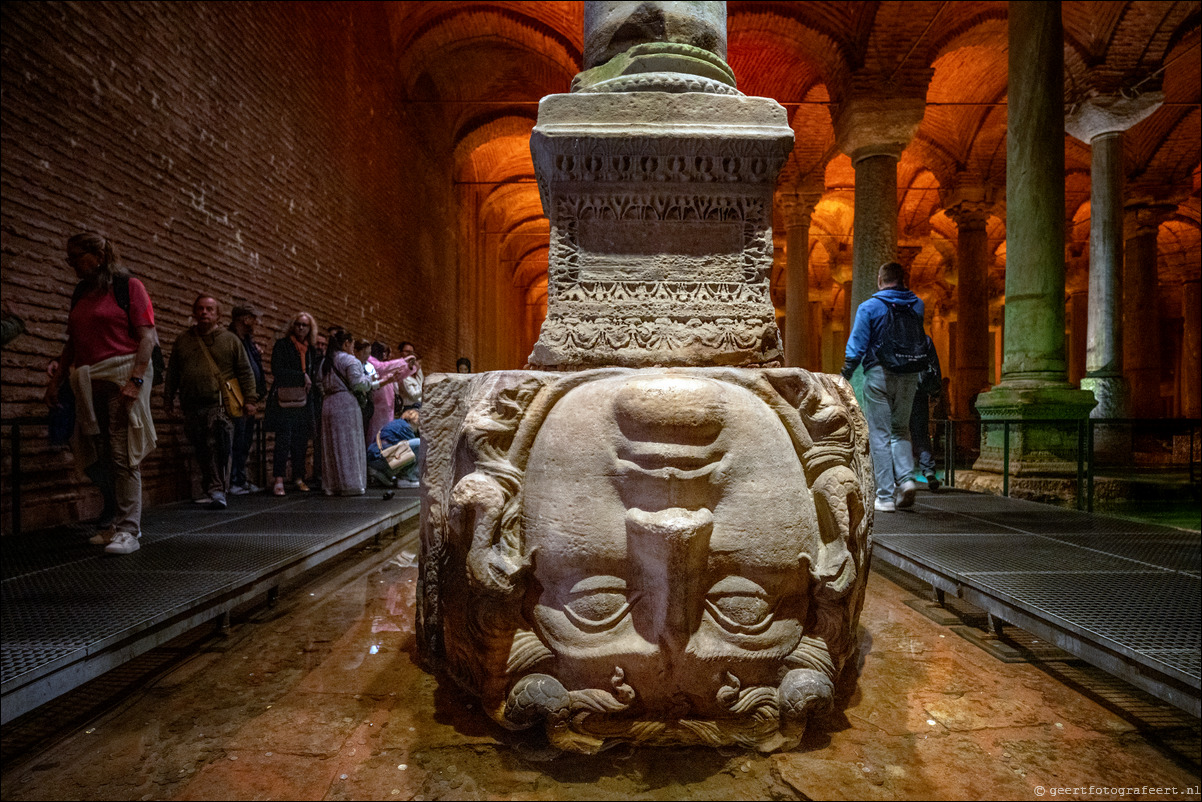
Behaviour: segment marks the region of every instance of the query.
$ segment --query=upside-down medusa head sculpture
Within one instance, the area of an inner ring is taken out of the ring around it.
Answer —
[[[855,632],[867,569],[870,525],[863,488],[871,486],[866,431],[847,387],[832,378],[786,370],[682,369],[651,370],[604,369],[572,374],[534,374],[505,388],[481,378],[468,391],[446,511],[446,542],[438,578],[446,668],[457,681],[480,696],[490,717],[514,730],[542,723],[553,746],[568,751],[591,753],[618,743],[740,745],[767,751],[797,744],[809,720],[828,709],[841,671],[855,652]]]

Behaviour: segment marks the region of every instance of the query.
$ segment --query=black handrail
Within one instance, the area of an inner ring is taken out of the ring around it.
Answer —
[[[1137,426],[1150,428],[1183,430],[1188,426],[1189,448],[1186,459],[1191,485],[1199,481],[1195,465],[1195,433],[1202,425],[1202,419],[1194,418],[1069,418],[943,419],[945,484],[949,487],[956,487],[956,429],[959,424],[980,427],[1001,425],[1003,432],[1003,496],[1009,497],[1010,471],[1010,426],[1075,425],[1077,429],[1077,459],[1076,508],[1092,512],[1094,503],[1095,455],[1095,427],[1100,426]]]

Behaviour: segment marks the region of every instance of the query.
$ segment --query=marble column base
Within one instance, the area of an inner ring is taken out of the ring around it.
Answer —
[[[807,726],[831,710],[844,669],[855,672],[856,628],[867,580],[874,493],[866,423],[844,380],[799,369],[677,368],[604,368],[573,373],[521,371],[427,377],[422,414],[422,546],[418,598],[419,648],[424,661],[476,696],[491,719],[508,729],[540,728],[552,747],[589,754],[623,742],[645,745],[734,745],[766,751],[797,746]]]
[[[1090,418],[1125,418],[1129,416],[1128,401],[1129,388],[1125,377],[1121,376],[1086,376],[1081,381],[1081,390],[1092,392],[1097,400],[1097,405],[1090,414]],[[1094,450],[1095,458],[1105,463],[1117,463],[1130,458],[1132,447],[1132,431],[1130,426],[1120,424],[1114,425],[1099,424],[1094,426]]]
[[[1097,402],[1091,392],[1075,389],[1067,384],[1051,385],[1028,382],[1003,383],[978,397],[976,408],[982,420],[981,453],[972,470],[1001,473],[1004,469],[1004,426],[989,422],[1005,420],[1020,421],[1010,425],[1009,469],[1011,476],[1070,475],[1076,474],[1079,445],[1079,420],[1085,420]]]

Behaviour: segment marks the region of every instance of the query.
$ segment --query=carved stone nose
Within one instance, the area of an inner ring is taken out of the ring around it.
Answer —
[[[700,599],[697,586],[709,551],[714,517],[709,509],[691,510],[671,508],[652,513],[636,508],[628,510],[626,517],[628,548],[638,568],[640,590],[643,595],[646,619],[641,623],[649,630],[644,633],[645,639],[658,643],[671,655],[678,654],[688,642],[697,625],[700,608]]]

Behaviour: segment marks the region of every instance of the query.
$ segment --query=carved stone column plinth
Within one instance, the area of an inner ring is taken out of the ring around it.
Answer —
[[[855,628],[868,575],[872,485],[866,426],[845,381],[796,369],[676,368],[639,370],[612,368],[571,373],[518,371],[429,378],[423,401],[423,517],[419,638],[425,659],[479,697],[488,716],[509,729],[541,728],[553,747],[590,754],[615,744],[741,746],[767,751],[796,746],[809,721],[828,710],[844,667],[854,671]]]
[[[784,357],[768,287],[773,253],[771,208],[775,179],[794,141],[784,108],[770,99],[698,92],[584,92],[544,97],[531,143],[544,210],[551,222],[547,317],[529,363],[536,367],[563,370],[608,365],[779,364]]]

